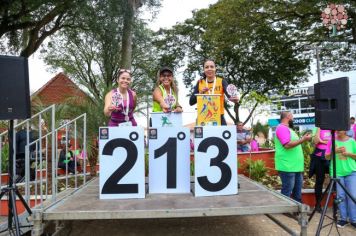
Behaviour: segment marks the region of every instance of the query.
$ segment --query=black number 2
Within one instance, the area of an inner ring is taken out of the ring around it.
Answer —
[[[117,184],[132,168],[135,164],[138,156],[138,152],[135,144],[131,141],[126,139],[118,138],[119,139],[114,139],[105,144],[102,153],[104,155],[112,155],[114,150],[119,147],[125,148],[127,152],[127,156],[125,161],[114,172],[107,180],[104,184],[101,194],[125,194],[138,193],[138,184]]]
[[[177,182],[176,172],[177,170],[177,138],[169,138],[166,143],[159,148],[154,151],[154,159],[158,158],[164,154],[167,153],[167,188],[176,188]]]
[[[198,147],[198,152],[202,152],[206,153],[210,146],[216,146],[218,149],[218,155],[210,160],[210,166],[215,166],[219,168],[221,172],[221,177],[219,181],[215,183],[211,183],[206,176],[202,176],[197,178],[199,183],[202,188],[210,192],[215,192],[219,191],[223,189],[230,183],[232,175],[230,167],[225,163],[223,162],[226,158],[228,156],[229,150],[227,143],[223,140],[219,138],[215,137],[210,137],[203,140]]]

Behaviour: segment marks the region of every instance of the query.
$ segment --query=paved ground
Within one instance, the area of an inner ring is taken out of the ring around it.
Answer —
[[[216,217],[198,218],[168,219],[130,220],[84,221],[77,221],[66,224],[64,230],[59,234],[62,236],[97,235],[117,235],[134,236],[138,235],[151,236],[170,236],[181,235],[188,236],[211,235],[252,235],[256,236],[277,235],[288,235],[287,233],[267,217],[263,215],[251,216]],[[300,228],[296,221],[283,215],[273,215],[278,219],[286,224],[297,233],[299,234]],[[320,214],[316,214],[309,226],[308,231],[308,235],[315,235],[318,223],[320,218]],[[339,229],[340,235],[347,236],[356,236],[356,230],[349,225],[343,229]],[[323,229],[321,235],[339,235],[338,234],[334,225],[329,234],[330,226]],[[326,223],[331,221],[325,218]]]

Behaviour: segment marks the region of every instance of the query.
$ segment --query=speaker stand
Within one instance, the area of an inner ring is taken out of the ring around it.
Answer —
[[[2,189],[0,195],[0,200],[6,193],[8,196],[8,230],[11,231],[13,230],[13,224],[14,222],[15,231],[17,236],[20,236],[20,227],[17,210],[16,203],[16,196],[18,197],[28,213],[31,215],[32,211],[19,191],[14,180],[13,163],[13,156],[14,152],[13,147],[13,130],[14,126],[13,124],[13,120],[10,120],[9,123],[8,139],[9,143],[9,154],[8,158],[9,162],[8,169],[9,176],[8,185],[7,187]]]

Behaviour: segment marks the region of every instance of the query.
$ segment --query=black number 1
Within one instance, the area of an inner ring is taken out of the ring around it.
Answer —
[[[127,156],[125,161],[114,172],[107,180],[104,184],[101,194],[125,194],[138,193],[138,184],[118,184],[119,181],[130,171],[137,161],[138,153],[136,146],[132,141],[126,139],[118,138],[119,139],[114,139],[106,143],[103,149],[102,155],[112,155],[114,150],[119,147],[125,148],[127,152]]]
[[[158,158],[166,153],[167,153],[167,188],[176,188],[177,182],[176,172],[177,170],[177,138],[169,138],[166,143],[159,148],[154,151],[154,159]]]

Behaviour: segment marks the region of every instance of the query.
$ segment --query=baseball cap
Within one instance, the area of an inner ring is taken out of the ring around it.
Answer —
[[[168,67],[162,67],[159,72],[161,74],[166,71],[171,72],[173,75],[173,70]]]

